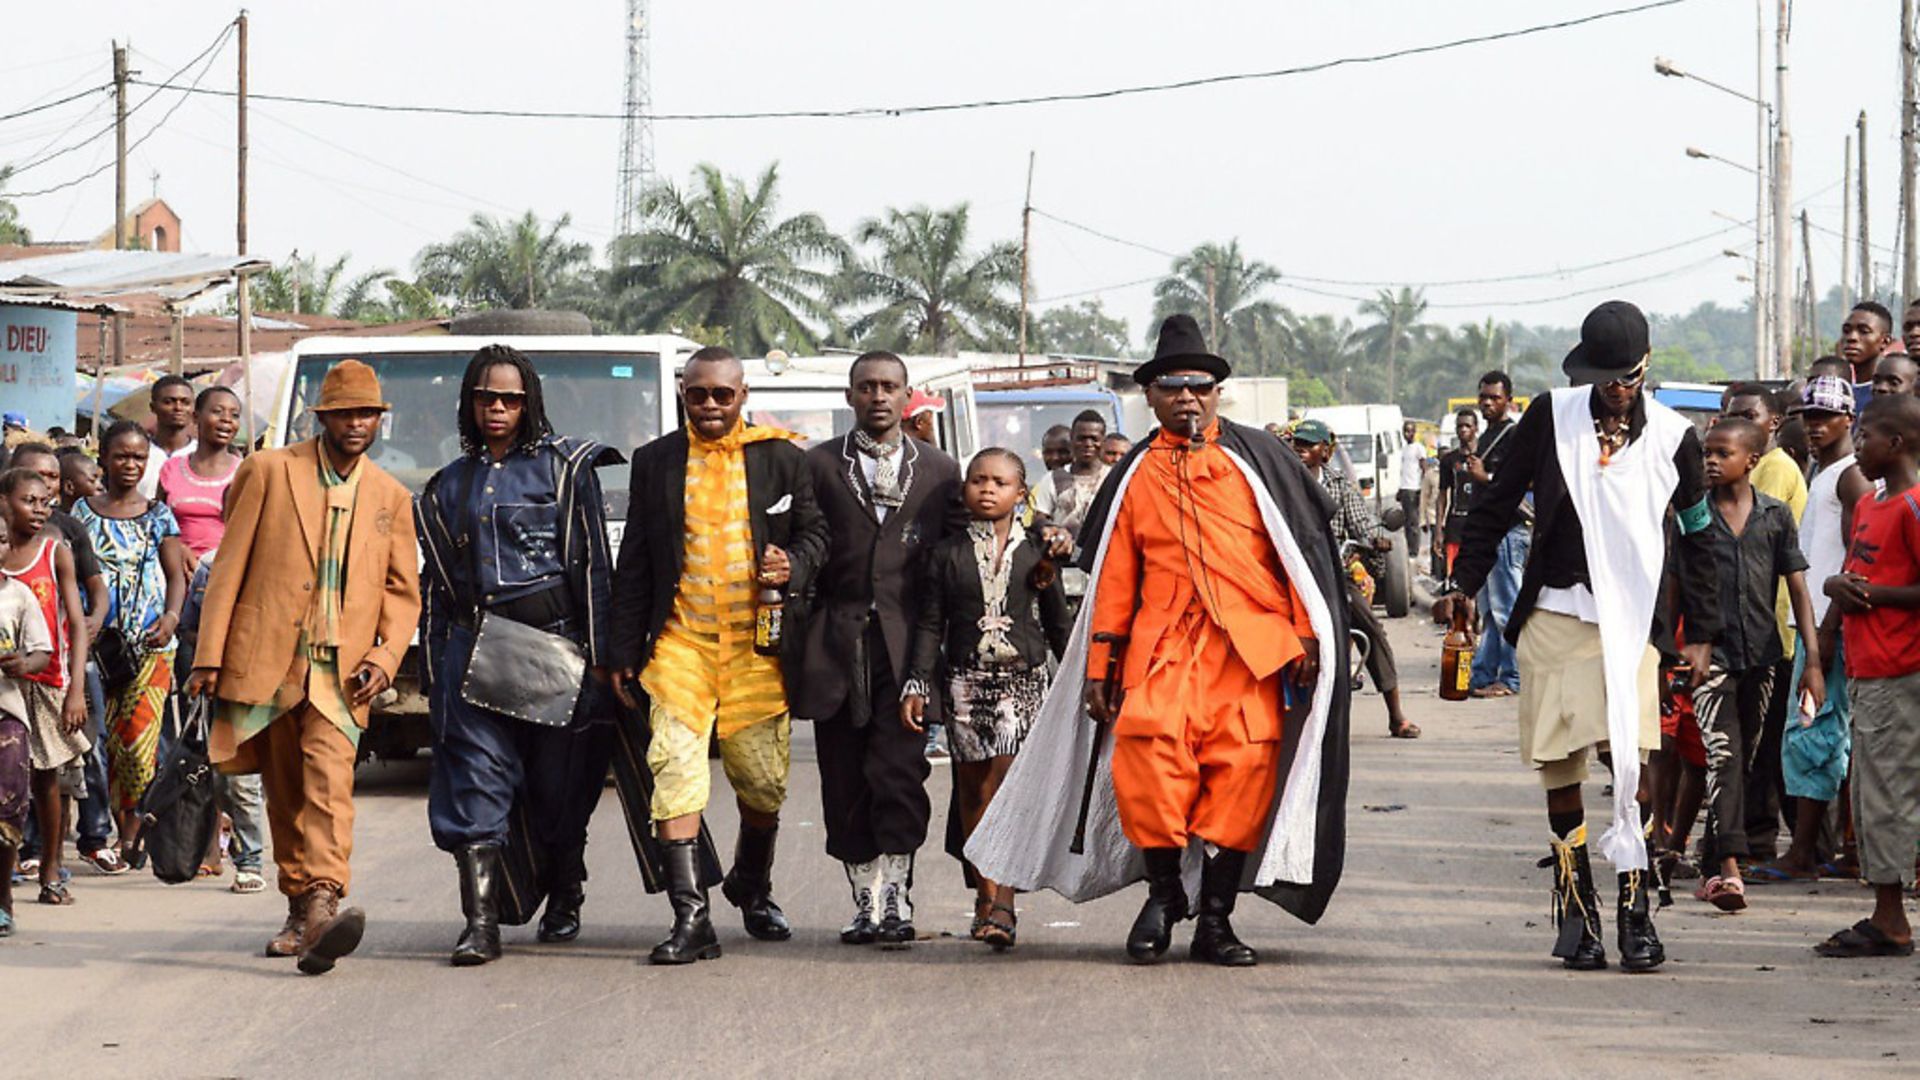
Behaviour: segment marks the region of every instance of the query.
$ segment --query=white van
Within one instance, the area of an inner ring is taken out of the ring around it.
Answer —
[[[1323,421],[1334,435],[1349,475],[1353,477],[1361,495],[1371,501],[1377,513],[1385,516],[1390,509],[1398,516],[1399,456],[1406,443],[1403,432],[1404,417],[1398,405],[1368,404],[1310,408],[1303,418]],[[1412,575],[1404,528],[1388,528],[1393,548],[1380,557],[1385,570],[1377,584],[1375,599],[1394,618],[1405,616],[1412,606]]]

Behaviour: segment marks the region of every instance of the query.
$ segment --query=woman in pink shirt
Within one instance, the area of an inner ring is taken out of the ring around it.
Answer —
[[[182,541],[195,560],[218,547],[224,531],[223,514],[224,496],[242,460],[233,450],[233,441],[239,429],[241,402],[236,393],[225,387],[211,387],[199,392],[194,408],[198,444],[189,453],[166,460],[159,469],[159,500],[170,508],[178,522]]]

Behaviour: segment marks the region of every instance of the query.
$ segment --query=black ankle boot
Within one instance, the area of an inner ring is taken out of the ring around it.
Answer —
[[[584,881],[586,876],[583,847],[577,846],[556,856],[548,877],[549,884],[543,910],[537,926],[537,939],[544,943],[566,943],[577,939],[581,929],[581,909],[584,902]]]
[[[1189,904],[1181,877],[1181,849],[1173,848],[1143,849],[1148,886],[1148,896],[1129,933],[1126,944],[1128,955],[1136,962],[1150,962],[1162,956],[1170,948],[1172,927],[1189,915]]]
[[[1636,870],[1618,874],[1619,888],[1617,923],[1617,940],[1622,971],[1645,972],[1659,967],[1665,960],[1664,948],[1654,928],[1648,892],[1649,872]]]
[[[1220,849],[1206,860],[1203,872],[1199,910],[1190,952],[1192,959],[1230,967],[1250,967],[1259,963],[1256,951],[1238,940],[1228,919],[1234,911],[1248,853],[1227,849]]]
[[[778,826],[763,829],[742,824],[736,845],[734,865],[722,884],[723,896],[741,911],[746,932],[756,940],[779,941],[790,939],[792,931],[787,918],[771,897],[771,870],[774,859]]]
[[[652,964],[688,964],[700,959],[719,958],[722,950],[711,923],[707,891],[701,882],[698,839],[663,841],[663,863],[668,883],[667,890],[675,918],[670,935],[650,952],[649,959]]]
[[[501,879],[501,845],[494,843],[476,843],[462,846],[455,852],[460,878],[462,911],[468,923],[459,937],[451,956],[452,966],[476,966],[498,959],[502,954],[498,915],[498,891]]]
[[[1574,970],[1601,970],[1608,966],[1602,938],[1597,895],[1583,827],[1572,840],[1553,840],[1554,853],[1550,861],[1557,867],[1553,898],[1553,916],[1558,935],[1552,955],[1561,959],[1564,967]]]

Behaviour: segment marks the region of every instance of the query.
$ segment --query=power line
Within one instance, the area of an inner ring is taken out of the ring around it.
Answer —
[[[91,87],[52,101],[26,108],[7,114],[0,114],[0,122],[9,121],[51,109],[83,98],[91,94],[111,88],[110,82]]]
[[[826,109],[770,110],[708,113],[656,113],[632,117],[643,121],[725,121],[797,119],[868,119],[1110,99],[1239,82],[1260,81],[1322,72],[1342,67],[1372,64],[1577,27],[1692,2],[1688,0],[1652,0],[1641,4],[1548,23],[1375,53],[1349,56],[1285,68],[1204,76],[1167,82],[1086,91],[955,102]],[[552,111],[405,104],[297,95],[277,95],[249,91],[249,100],[393,113],[467,117],[557,120],[629,120],[629,113],[572,110]],[[196,87],[186,92],[232,98],[236,91]]]
[[[221,48],[236,30],[234,24],[229,24],[225,32],[198,57],[188,63],[189,67],[204,57],[205,63],[190,85],[182,89],[186,90],[149,129],[127,148],[129,154],[142,145],[165,125],[188,99],[191,92],[208,73]],[[114,166],[115,162],[111,161],[71,180],[35,191],[11,193],[8,197],[12,199],[38,197],[79,185]],[[65,153],[89,144],[90,139],[64,149],[58,153]],[[159,94],[157,90],[138,104],[143,105]],[[170,78],[169,83],[185,71],[184,67]],[[42,164],[56,154],[35,163]]]

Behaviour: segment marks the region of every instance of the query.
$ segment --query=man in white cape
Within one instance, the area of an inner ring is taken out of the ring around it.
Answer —
[[[1556,877],[1552,904],[1558,934],[1553,954],[1572,970],[1600,970],[1608,965],[1589,854],[1581,785],[1593,755],[1610,749],[1614,787],[1611,820],[1599,846],[1618,872],[1617,939],[1623,971],[1651,971],[1665,960],[1649,905],[1647,836],[1652,806],[1641,764],[1659,741],[1659,663],[1650,639],[1669,557],[1677,584],[1671,599],[1683,621],[1686,657],[1697,681],[1706,673],[1720,624],[1716,564],[1704,532],[1710,521],[1701,444],[1691,423],[1643,393],[1650,353],[1647,320],[1632,303],[1610,300],[1590,312],[1563,367],[1573,385],[1536,398],[1510,437],[1513,449],[1466,519],[1450,595],[1437,602],[1443,618],[1462,605],[1471,621],[1472,600],[1493,567],[1497,545],[1517,519],[1523,497],[1534,497],[1535,536],[1506,633],[1518,652],[1520,752],[1545,789]]]

